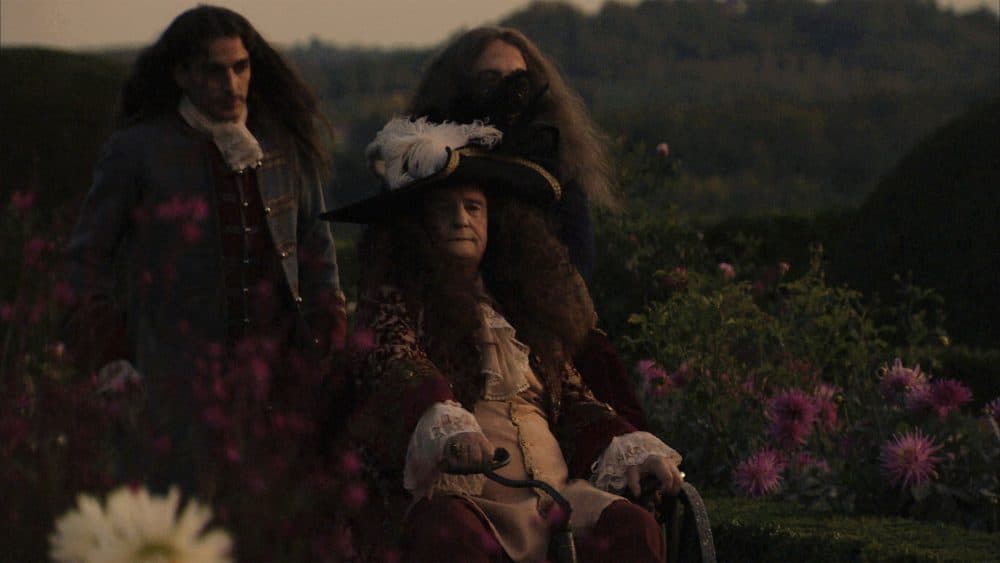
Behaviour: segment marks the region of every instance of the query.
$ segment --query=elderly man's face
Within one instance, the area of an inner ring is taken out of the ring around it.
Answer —
[[[207,45],[207,55],[196,58],[186,65],[180,65],[174,69],[174,80],[199,110],[213,120],[234,122],[240,120],[245,114],[251,71],[249,54],[240,37],[227,37],[212,40]]]
[[[482,190],[474,185],[464,184],[435,190],[429,195],[426,208],[427,222],[433,237],[435,246],[440,253],[465,261],[478,266],[486,249],[488,221],[487,214],[487,200]]]

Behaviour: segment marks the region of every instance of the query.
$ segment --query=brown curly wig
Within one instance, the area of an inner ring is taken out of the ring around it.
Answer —
[[[593,305],[583,280],[572,265],[565,248],[557,239],[543,210],[523,202],[487,192],[488,228],[487,245],[480,267],[482,287],[478,278],[460,274],[465,268],[436,252],[425,220],[426,212],[403,214],[369,228],[359,245],[359,254],[364,265],[361,281],[363,292],[388,284],[397,287],[404,295],[414,323],[421,327],[428,356],[441,369],[475,369],[478,365],[478,331],[481,325],[478,303],[484,298],[483,290],[518,332],[518,338],[531,347],[543,369],[556,369],[577,351],[596,321]]]

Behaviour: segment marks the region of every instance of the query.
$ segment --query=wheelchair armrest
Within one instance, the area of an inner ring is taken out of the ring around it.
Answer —
[[[659,481],[653,476],[644,476],[641,482],[642,493],[637,498],[630,494],[626,488],[622,495],[651,512],[661,524],[668,551],[667,562],[672,563],[683,561],[707,563],[716,563],[714,541],[706,508],[700,495],[694,486],[685,482],[677,493],[673,495],[658,491]]]
[[[677,495],[664,495],[655,512],[657,519],[664,525],[668,549],[668,562],[686,561],[698,561],[702,563],[716,563],[714,540],[707,511],[703,501],[696,488],[689,483],[684,483]]]

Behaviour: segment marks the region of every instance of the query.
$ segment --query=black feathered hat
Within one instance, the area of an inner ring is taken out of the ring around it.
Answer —
[[[409,211],[429,188],[452,182],[467,182],[475,184],[489,194],[511,196],[526,200],[544,207],[560,199],[562,189],[552,170],[557,136],[554,131],[545,131],[533,140],[548,134],[552,149],[524,151],[503,142],[503,132],[481,122],[462,124],[449,122],[435,123],[423,118],[395,118],[385,125],[365,151],[369,166],[381,180],[381,191],[375,195],[322,214],[321,218],[331,221],[358,223],[376,223],[390,218],[396,213]]]

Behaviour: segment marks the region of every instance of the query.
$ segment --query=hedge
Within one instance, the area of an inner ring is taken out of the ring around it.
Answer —
[[[744,499],[719,495],[708,495],[705,499],[712,525],[719,561],[762,562],[814,561],[833,562],[860,562],[883,561],[915,562],[977,562],[1000,561],[1000,534],[970,530],[950,525],[892,517],[853,517],[815,511],[787,502]]]

